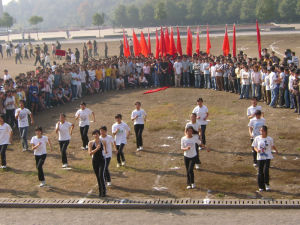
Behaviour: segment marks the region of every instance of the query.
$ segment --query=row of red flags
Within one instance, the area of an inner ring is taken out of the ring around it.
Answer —
[[[173,32],[173,28],[171,28],[170,36],[168,28],[165,29],[161,28],[160,31],[160,39],[158,34],[158,30],[156,30],[156,45],[155,58],[166,56],[168,54],[174,56],[177,54],[183,56],[179,29],[177,26],[177,44],[175,47],[175,44]],[[148,42],[147,42],[144,34],[141,30],[140,41],[138,39],[136,35],[133,29],[133,41],[134,55],[137,56],[143,55],[143,56],[147,57],[151,54],[151,45],[149,29],[148,30]],[[189,26],[187,29],[187,34],[186,55],[191,56],[193,55],[193,35]],[[230,47],[227,29],[227,24],[225,28],[225,33],[222,50],[224,56],[228,56],[230,52]],[[129,57],[131,54],[130,49],[127,38],[123,30],[124,52],[125,57]],[[233,28],[233,35],[232,56],[236,58],[236,50],[237,52],[236,43],[236,27],[234,23]],[[259,56],[261,59],[261,42],[260,31],[259,26],[256,20],[257,39]],[[209,56],[210,53],[211,45],[209,33],[209,28],[207,25],[206,34],[207,32],[206,43],[206,52]],[[197,30],[196,45],[196,54],[199,55],[200,53],[200,33],[199,26]]]

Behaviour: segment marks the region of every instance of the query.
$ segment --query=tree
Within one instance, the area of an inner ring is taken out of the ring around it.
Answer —
[[[215,23],[216,21],[217,15],[217,11],[216,13],[215,7],[217,3],[216,0],[208,0],[206,3],[202,12],[202,16],[204,19],[204,23]]]
[[[224,0],[219,0],[217,5],[217,9],[218,17],[219,19],[223,18],[221,19],[225,20],[227,19],[227,15],[226,13],[228,9],[228,1]]]
[[[295,20],[296,15],[297,1],[298,0],[282,0],[279,5],[278,11],[281,18],[285,20],[283,21],[292,22],[294,20]]]
[[[100,14],[98,13],[96,13],[94,14],[92,20],[93,18],[93,25],[97,26],[98,27],[99,35],[99,39],[100,37],[100,25],[101,27],[104,23],[104,19],[105,19],[104,13]]]
[[[167,18],[166,7],[165,3],[163,2],[158,2],[155,7],[154,12],[154,18],[161,23]]]
[[[186,4],[182,4],[182,2],[177,2],[177,3],[173,0],[166,0],[166,6],[167,19],[166,21],[168,25],[177,25],[183,21],[185,21],[187,13]]]
[[[9,40],[9,28],[11,28],[13,26],[14,22],[14,20],[12,16],[11,16],[6,12],[5,12],[0,20],[0,25],[1,27],[5,27],[7,30],[8,42]]]
[[[132,4],[127,7],[127,15],[128,21],[130,25],[135,26],[139,25],[139,12],[138,8],[134,5]]]
[[[115,9],[114,14],[114,18],[115,24],[120,26],[125,25],[125,27],[128,23],[128,19],[125,5],[121,4]]]
[[[300,1],[298,1],[297,4],[296,11],[297,15],[300,15]]]
[[[256,17],[263,22],[272,22],[276,15],[276,11],[275,4],[274,0],[258,0],[256,8]]]
[[[151,26],[155,25],[154,14],[154,9],[151,3],[146,3],[141,7],[140,12],[140,20],[143,25],[147,25],[146,24]]]
[[[203,1],[201,0],[191,0],[189,4],[187,6],[188,13],[187,18],[189,20],[193,23],[198,23],[203,20],[202,16],[201,15],[201,11],[198,11],[203,8]]]
[[[256,16],[255,10],[256,8],[257,0],[243,0],[242,2],[241,9],[240,18],[242,21],[249,22],[255,22]]]
[[[32,26],[36,26],[37,38],[39,40],[38,34],[38,30],[37,26],[38,24],[43,22],[43,18],[39,16],[33,16],[29,18],[29,22]]]
[[[227,12],[227,16],[228,20],[226,21],[231,22],[237,22],[237,18],[238,19],[240,18],[241,0],[231,0],[233,1],[229,4],[228,9],[226,12]]]

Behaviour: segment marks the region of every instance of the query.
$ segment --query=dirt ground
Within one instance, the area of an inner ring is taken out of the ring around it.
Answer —
[[[144,151],[136,153],[134,134],[131,136],[125,151],[127,164],[126,168],[116,168],[116,158],[114,154],[110,168],[112,175],[112,187],[108,189],[108,196],[114,198],[181,198],[185,197],[198,198],[300,198],[299,164],[300,152],[299,136],[300,132],[300,122],[291,110],[270,108],[261,103],[270,132],[280,153],[271,163],[271,186],[274,190],[270,193],[256,194],[256,170],[252,165],[252,160],[247,124],[246,109],[251,103],[245,100],[239,100],[237,95],[209,90],[170,88],[165,91],[144,96],[142,89],[129,90],[87,97],[83,99],[96,114],[96,123],[92,123],[90,131],[103,125],[107,125],[110,131],[113,123],[115,114],[122,113],[125,121],[133,128],[130,116],[135,101],[140,100],[149,116],[144,134]],[[0,198],[10,197],[56,198],[97,198],[96,179],[92,170],[91,159],[87,152],[80,150],[81,143],[78,125],[74,131],[68,153],[69,163],[73,170],[61,170],[61,158],[54,128],[57,121],[59,112],[65,112],[70,122],[74,122],[74,115],[79,105],[78,101],[70,104],[49,110],[36,116],[36,124],[41,125],[54,144],[54,151],[49,153],[44,168],[46,179],[49,186],[45,188],[39,188],[33,153],[29,152],[23,153],[17,135],[14,144],[9,147],[7,154],[8,169],[0,172]],[[195,171],[196,189],[187,191],[183,155],[180,149],[180,139],[183,135],[183,130],[187,120],[199,96],[204,99],[210,113],[210,120],[207,131],[207,145],[212,150],[208,153],[203,151],[199,154],[202,162],[201,171]],[[279,52],[284,52],[284,48],[291,48],[299,52],[297,42],[300,47],[299,36],[280,36],[276,37],[264,36],[263,41],[263,46],[268,46],[275,42]],[[12,60],[0,60],[1,69],[8,68],[11,75],[32,69],[33,61],[27,61],[23,64],[15,66]],[[238,42],[238,47],[243,48],[248,55],[255,56],[256,52],[256,42],[254,37],[239,37]],[[221,40],[212,39],[212,47],[218,43],[221,49]],[[111,43],[114,48],[115,54],[118,47],[115,43]],[[216,46],[211,52],[217,53]],[[31,127],[30,137],[33,135]]]

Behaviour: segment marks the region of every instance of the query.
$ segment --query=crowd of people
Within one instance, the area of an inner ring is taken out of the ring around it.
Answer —
[[[204,53],[187,56],[167,56],[156,59],[152,55],[147,58],[142,56],[125,58],[122,49],[123,43],[120,44],[120,56],[107,57],[108,46],[105,42],[105,58],[98,58],[97,42],[84,43],[82,60],[78,49],[73,53],[70,48],[66,52],[65,61],[58,63],[62,56],[56,54],[57,50],[61,48],[60,42],[52,45],[52,62],[40,57],[42,53],[50,57],[47,45],[35,47],[35,51],[31,51],[36,63],[40,63],[36,70],[18,74],[14,79],[6,69],[3,76],[0,80],[0,132],[2,164],[2,168],[6,168],[5,152],[13,133],[13,129],[19,129],[23,151],[28,151],[27,136],[29,124],[27,116],[31,117],[31,124],[35,123],[33,116],[43,110],[77,100],[84,96],[122,89],[156,87],[162,86],[190,88],[202,88],[239,94],[240,99],[253,99],[253,106],[256,110],[251,109],[248,115],[250,120],[249,129],[253,151],[254,165],[259,167],[259,176],[260,190],[265,190],[268,184],[268,171],[269,162],[260,162],[271,157],[264,151],[276,150],[272,139],[267,137],[267,130],[262,111],[256,109],[257,101],[262,101],[271,107],[289,108],[294,109],[296,113],[300,114],[300,96],[299,92],[300,84],[300,75],[299,62],[294,52],[287,50],[285,59],[281,60],[272,52],[270,56],[266,48],[262,51],[262,59],[252,58],[241,52],[235,57],[214,56]],[[93,157],[93,167],[96,174],[99,186],[99,192],[102,197],[106,194],[105,183],[110,185],[110,178],[108,167],[110,161],[112,148],[117,151],[118,167],[125,166],[124,148],[130,133],[130,127],[122,121],[122,114],[115,115],[116,122],[112,128],[112,136],[107,135],[107,127],[103,126],[98,130],[92,132],[94,140],[90,142],[88,136],[90,121],[88,117],[92,116],[95,122],[95,114],[82,102],[75,116],[79,123],[82,140],[82,149],[87,150]],[[181,142],[184,153],[187,172],[187,189],[195,188],[193,171],[194,167],[199,168],[200,162],[198,150],[206,147],[205,129],[207,124],[208,110],[203,104],[203,99],[199,98],[197,107],[193,110],[190,123],[186,125],[185,136]],[[31,144],[36,156],[36,165],[41,186],[46,185],[42,167],[46,157],[46,144],[51,145],[50,139],[43,135],[41,127],[36,127],[36,136],[32,138]],[[64,168],[68,167],[66,152],[68,147],[74,124],[65,121],[65,114],[60,114],[60,121],[56,126],[56,131],[59,135],[59,143],[62,154],[62,163]],[[131,118],[135,124],[137,151],[143,150],[142,134],[146,117],[145,111],[141,109],[141,103],[137,102]],[[22,58],[22,48],[18,47],[16,62]],[[262,150],[262,143],[266,144]]]

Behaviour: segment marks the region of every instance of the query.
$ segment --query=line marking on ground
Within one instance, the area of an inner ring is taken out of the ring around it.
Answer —
[[[274,42],[269,46],[271,49],[273,51],[278,54],[282,56],[286,56],[285,55],[275,49],[279,49],[280,48],[273,45],[275,45],[279,42],[282,42],[280,41],[276,41]]]

